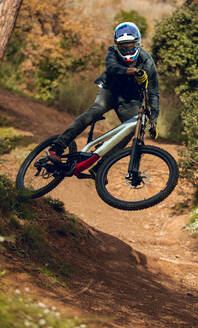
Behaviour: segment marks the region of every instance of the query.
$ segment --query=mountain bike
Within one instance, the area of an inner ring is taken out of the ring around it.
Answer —
[[[148,104],[148,97],[147,90],[144,89],[144,101],[136,116],[94,139],[93,135],[95,124],[98,120],[92,123],[88,135],[87,143],[82,150],[77,151],[77,146],[74,139],[61,157],[61,163],[53,163],[47,155],[47,151],[58,136],[53,136],[39,144],[27,157],[22,164],[19,170],[16,180],[16,187],[21,190],[29,190],[27,198],[35,198],[40,197],[46,194],[56,187],[63,179],[74,176],[79,179],[94,179],[97,192],[101,199],[109,205],[118,209],[125,210],[141,210],[156,205],[165,199],[173,190],[177,184],[179,172],[177,163],[170,153],[158,147],[150,145],[145,145],[144,140],[147,125],[150,121],[150,112]],[[132,146],[115,152],[112,156],[107,156],[110,151],[132,132],[134,133],[132,140]]]

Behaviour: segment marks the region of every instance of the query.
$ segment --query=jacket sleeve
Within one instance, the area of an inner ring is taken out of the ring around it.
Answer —
[[[149,70],[145,69],[147,71],[148,77],[148,89],[149,103],[151,110],[151,119],[156,122],[159,115],[159,96],[158,77],[157,70],[155,65],[153,61],[151,65],[149,68]]]
[[[110,47],[109,47],[106,58],[106,69],[108,74],[115,75],[125,75],[128,68],[120,64],[116,55],[114,48],[112,46]]]

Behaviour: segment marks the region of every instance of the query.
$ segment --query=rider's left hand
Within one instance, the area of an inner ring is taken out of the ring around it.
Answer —
[[[151,137],[151,138],[156,140],[158,138],[159,134],[159,132],[157,128],[157,123],[152,121],[150,123],[149,133]]]

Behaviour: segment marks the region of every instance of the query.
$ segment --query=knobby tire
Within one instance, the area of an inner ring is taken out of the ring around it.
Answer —
[[[128,159],[127,163],[129,163],[131,152],[131,148],[126,148],[118,152],[113,156],[105,160],[100,167],[97,173],[96,178],[96,188],[98,193],[102,200],[111,206],[123,210],[142,210],[148,208],[157,204],[164,200],[173,190],[177,184],[178,180],[179,173],[178,166],[174,158],[166,151],[158,147],[152,146],[146,145],[148,146],[142,146],[138,149],[141,155],[141,161],[144,161],[144,154],[148,154],[152,156],[153,156],[153,164],[155,167],[155,158],[160,160],[166,166],[167,170],[167,182],[164,188],[157,193],[147,199],[143,199],[138,201],[135,200],[129,201],[119,199],[119,197],[115,197],[108,189],[109,182],[108,182],[108,173],[118,161],[126,157]],[[111,184],[116,183],[116,173],[114,176],[114,180]],[[127,170],[125,172],[124,180],[127,174]]]
[[[46,148],[50,147],[56,139],[59,136],[57,135],[49,138],[44,141],[34,148],[32,152],[31,151],[22,164],[18,172],[16,179],[16,188],[19,190],[24,191],[28,190],[27,197],[25,193],[24,194],[24,198],[38,198],[46,194],[55,188],[55,187],[65,178],[61,176],[53,179],[50,183],[47,184],[43,187],[37,190],[30,190],[29,191],[24,184],[24,181],[26,173],[30,165],[39,154]],[[72,141],[70,145],[69,146],[69,153],[78,151],[77,150],[77,149],[75,141]]]

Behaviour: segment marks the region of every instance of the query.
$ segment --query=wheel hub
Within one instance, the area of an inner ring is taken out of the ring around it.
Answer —
[[[148,183],[149,185],[150,180],[149,176],[147,172],[141,171],[143,172],[137,172],[132,174],[131,177],[127,178],[126,179],[126,185],[131,189],[141,189],[145,188]]]

